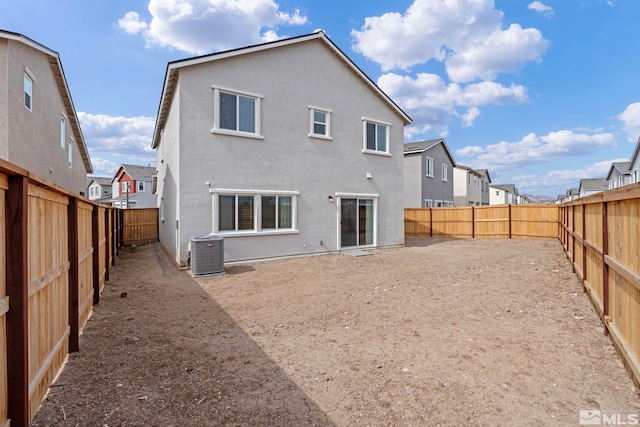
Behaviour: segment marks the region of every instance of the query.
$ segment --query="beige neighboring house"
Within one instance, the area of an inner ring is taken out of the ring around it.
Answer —
[[[490,191],[490,205],[514,204],[518,204],[518,193],[516,188],[514,184],[507,184],[495,185],[491,184],[489,187]]]
[[[307,35],[171,62],[167,66],[152,145],[157,153],[157,191],[160,219],[160,241],[178,264],[187,263],[190,240],[208,233],[224,237],[224,262],[326,253],[349,249],[377,248],[404,244],[403,174],[403,128],[412,120],[322,32]]]
[[[454,175],[453,177],[454,185],[453,189],[454,193],[454,206],[476,206],[489,205],[490,194],[489,193],[489,188],[491,181],[487,169],[475,170],[467,166],[457,165],[454,168]]]
[[[0,30],[0,106],[0,157],[71,192],[86,196],[87,186],[87,174],[94,172],[91,163],[58,53],[21,34]]]

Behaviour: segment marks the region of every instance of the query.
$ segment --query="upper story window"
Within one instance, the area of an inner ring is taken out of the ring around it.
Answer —
[[[122,192],[129,192],[131,187],[130,186],[130,182],[126,181],[128,182],[122,182],[121,184]]]
[[[311,106],[309,106],[310,112],[310,126],[309,137],[314,137],[318,138],[331,139],[330,120],[331,110],[323,109]]]
[[[66,122],[65,118],[61,115],[60,124],[60,144],[63,149],[66,147],[66,139],[65,135],[66,131]]]
[[[375,154],[381,154],[390,155],[389,150],[389,132],[390,124],[371,120],[363,117],[364,141],[364,147],[363,152]]]
[[[448,181],[448,167],[446,164],[442,164],[442,181]]]
[[[68,144],[68,165],[71,169],[73,162],[72,163],[73,156],[73,140],[71,139],[69,139]]]
[[[260,114],[261,96],[247,93],[218,88],[214,88],[214,127],[212,132],[246,136],[258,138],[262,138],[260,131]]]
[[[31,111],[32,111],[32,102],[33,92],[32,94],[33,86],[33,80],[25,71],[24,76],[24,104],[27,109]]]
[[[433,177],[434,162],[432,158],[428,157],[426,159],[426,176],[431,177]]]
[[[137,181],[137,191],[140,192],[144,192],[145,190],[145,182],[143,181]]]

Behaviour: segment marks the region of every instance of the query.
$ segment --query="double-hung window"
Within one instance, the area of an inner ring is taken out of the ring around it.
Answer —
[[[390,155],[389,148],[389,134],[390,124],[369,119],[363,118],[364,147],[363,152],[368,153]]]
[[[130,182],[126,181],[128,182],[122,182],[121,187],[122,188],[122,192],[125,193],[130,191]]]
[[[214,232],[226,235],[252,235],[282,233],[297,233],[296,226],[297,192],[284,191],[280,192],[270,191],[228,190],[211,190],[214,197]]]
[[[426,176],[431,177],[433,177],[434,173],[433,168],[434,170],[434,160],[431,158],[427,157],[426,160]]]
[[[145,190],[145,182],[143,181],[137,181],[137,191],[140,192],[144,192]]]
[[[311,137],[326,139],[331,139],[330,124],[330,120],[331,110],[323,109],[317,107],[309,106],[310,114],[310,131],[308,136]]]
[[[441,177],[442,181],[448,181],[448,167],[446,164],[442,164],[442,173]]]
[[[25,71],[24,76],[24,104],[27,109],[31,111],[32,111],[33,84],[33,80]]]
[[[261,96],[259,95],[219,88],[214,87],[214,127],[212,132],[246,136],[257,138],[262,138],[260,131],[260,112]]]

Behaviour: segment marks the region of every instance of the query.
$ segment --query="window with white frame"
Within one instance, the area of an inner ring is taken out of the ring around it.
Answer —
[[[446,164],[442,164],[442,175],[441,177],[442,181],[448,181],[448,167]]]
[[[32,111],[33,86],[33,80],[25,71],[24,76],[24,105],[28,110]]]
[[[313,137],[327,139],[331,139],[330,120],[331,110],[318,108],[318,107],[309,106],[310,114],[310,126],[309,137]]]
[[[145,190],[145,182],[143,181],[137,181],[137,191],[140,192],[144,192]]]
[[[71,168],[73,164],[72,160],[73,158],[73,140],[71,139],[69,139],[68,144],[68,166]]]
[[[261,138],[260,131],[260,108],[262,96],[248,93],[219,88],[214,88],[214,127],[213,132],[248,136]]]
[[[65,116],[61,116],[60,121],[60,144],[62,149],[66,148],[66,135],[65,137],[66,131],[66,121],[64,117]]]
[[[123,193],[129,192],[131,187],[130,186],[130,182],[128,181],[121,183],[121,188]]]
[[[636,170],[633,172],[634,182],[635,183],[639,183],[640,181],[640,170]]]
[[[389,132],[390,124],[381,122],[374,121],[369,119],[363,118],[364,147],[362,152],[377,154],[389,154]]]
[[[434,160],[431,158],[427,157],[426,160],[426,176],[431,177],[435,176],[434,175],[434,170],[433,172],[434,166]]]
[[[296,228],[297,192],[285,192],[226,190],[214,190],[214,205],[218,205],[214,209],[214,227],[216,232],[227,235],[237,233],[236,235],[286,233],[297,232]]]

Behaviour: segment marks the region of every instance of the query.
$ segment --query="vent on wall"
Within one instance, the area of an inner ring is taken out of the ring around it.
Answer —
[[[222,237],[213,235],[205,235],[191,238],[191,271],[193,276],[200,276],[224,274],[224,241]]]

